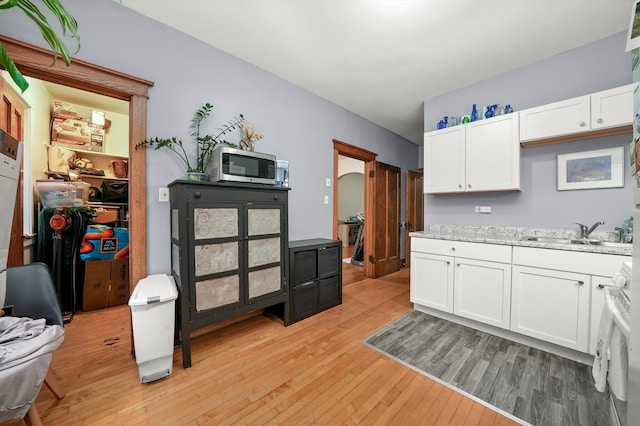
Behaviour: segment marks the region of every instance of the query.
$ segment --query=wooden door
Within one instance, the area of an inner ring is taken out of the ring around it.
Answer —
[[[370,217],[365,216],[365,223],[369,220],[371,224],[370,233],[372,237],[371,257],[364,259],[365,263],[373,264],[373,277],[379,277],[399,270],[400,266],[400,168],[378,162],[374,162],[374,173],[369,174],[373,190],[373,208],[369,210],[373,213]]]
[[[0,128],[24,144],[24,116],[25,106],[21,99],[4,80],[0,77]],[[24,265],[24,254],[22,237],[23,229],[23,161],[21,158],[20,163],[20,172],[18,181],[16,198],[14,209],[12,216],[12,224],[10,242],[7,263],[7,267]]]
[[[423,181],[423,175],[422,171],[417,171],[408,170],[406,181],[406,217],[405,240],[405,263],[406,267],[410,267],[411,240],[409,236],[410,232],[420,231],[424,230],[424,204]]]

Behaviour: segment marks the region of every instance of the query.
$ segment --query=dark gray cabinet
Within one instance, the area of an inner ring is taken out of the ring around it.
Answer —
[[[329,239],[307,239],[309,240],[290,241],[289,246],[289,262],[290,300],[289,305],[291,322],[295,322],[342,303],[342,277],[341,242]]]
[[[209,183],[186,181],[175,181],[169,185],[171,216],[171,270],[179,290],[179,297],[176,306],[176,339],[181,342],[184,368],[191,367],[190,334],[192,330],[260,309],[270,308],[284,320],[284,326],[289,324],[287,273],[286,265],[288,234],[287,216],[288,189],[253,184],[229,183]]]

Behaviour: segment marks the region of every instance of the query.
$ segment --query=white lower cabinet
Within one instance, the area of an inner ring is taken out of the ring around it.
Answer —
[[[445,312],[585,353],[594,355],[600,319],[604,306],[603,286],[611,284],[611,276],[619,271],[623,262],[631,261],[631,257],[615,255],[551,249],[453,241],[413,237],[411,244],[411,299],[413,303]]]
[[[445,256],[427,253],[413,252],[412,250],[411,257],[410,298],[412,302],[429,307],[451,313],[453,312],[453,258],[449,256]]]
[[[519,333],[587,353],[588,349],[590,322],[590,288],[591,276],[583,274],[538,268],[514,265],[513,270],[512,288],[511,331]]]
[[[495,326],[508,329],[510,312],[511,264],[511,247],[498,245],[413,238],[412,242],[411,265],[411,302],[457,315]],[[486,261],[488,257],[499,261]]]
[[[508,329],[510,325],[511,277],[511,264],[482,261],[461,258],[463,259],[455,259],[454,276],[453,314],[498,327]]]

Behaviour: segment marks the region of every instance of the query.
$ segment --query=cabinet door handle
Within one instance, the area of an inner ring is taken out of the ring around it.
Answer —
[[[450,261],[446,261],[446,264],[449,265],[450,263]]]
[[[454,251],[455,251],[455,247],[452,247],[451,250]]]
[[[580,280],[578,282],[579,285],[584,285],[584,281]]]
[[[459,267],[460,267],[460,263],[457,263],[456,266]]]
[[[596,123],[602,123],[603,121],[603,119],[602,118],[598,118],[596,121],[598,122]]]
[[[200,191],[196,191],[194,194],[194,197],[197,198],[201,198],[201,193]]]
[[[273,198],[273,199],[277,201],[279,198],[279,196],[278,195],[274,195]]]
[[[605,285],[604,284],[600,284],[596,287],[599,289],[604,289],[605,287]]]
[[[462,185],[460,184],[457,186],[460,188],[462,188]]]
[[[579,124],[580,127],[585,127],[586,123],[583,121],[582,120]]]
[[[470,188],[473,186],[470,184],[468,184],[468,187]]]

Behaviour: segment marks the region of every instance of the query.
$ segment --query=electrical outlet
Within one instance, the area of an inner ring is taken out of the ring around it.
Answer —
[[[491,206],[475,206],[475,212],[478,213],[491,213]]]
[[[326,178],[325,181],[325,186],[327,187],[331,187],[331,178]]]
[[[159,202],[169,202],[169,189],[165,187],[161,187],[160,189],[159,187]]]
[[[327,204],[329,204],[329,197],[330,196],[326,195],[324,197],[324,202],[325,206]]]

